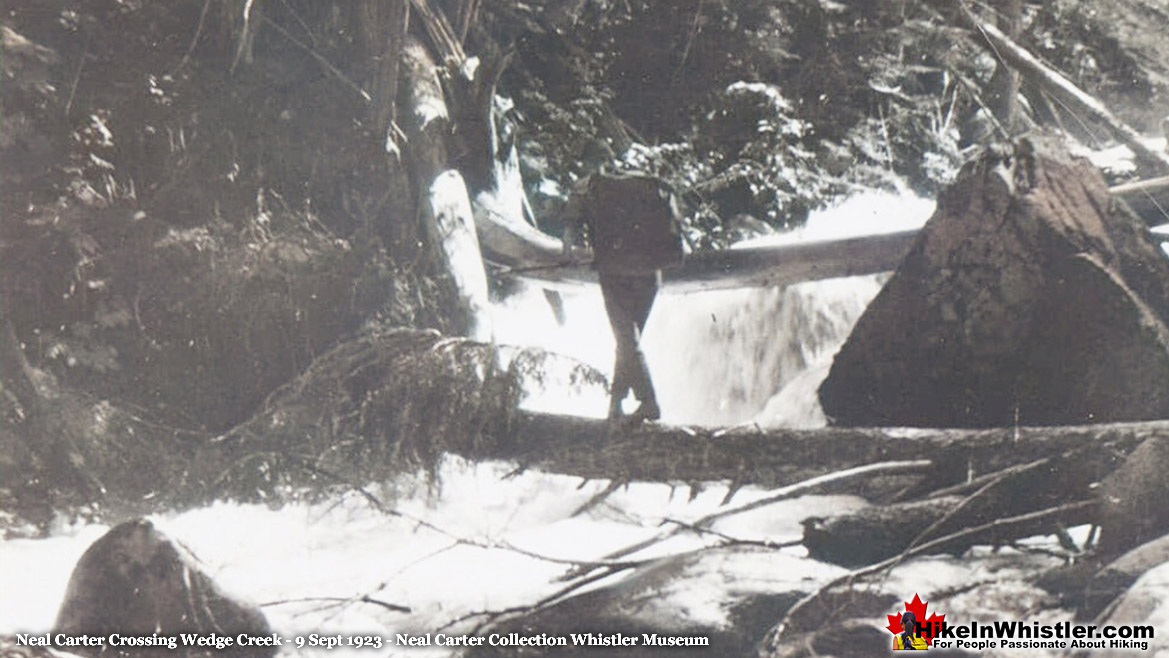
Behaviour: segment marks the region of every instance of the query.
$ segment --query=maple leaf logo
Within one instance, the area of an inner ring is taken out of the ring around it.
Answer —
[[[925,639],[927,644],[931,644],[936,630],[940,628],[946,615],[931,614],[927,619],[927,612],[928,602],[923,602],[916,592],[911,602],[905,602],[905,611],[912,612],[919,623],[924,625],[921,637]],[[886,628],[894,635],[901,634],[904,630],[901,625],[901,613],[887,615],[888,624]]]

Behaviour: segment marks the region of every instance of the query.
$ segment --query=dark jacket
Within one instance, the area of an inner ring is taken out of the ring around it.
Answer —
[[[570,202],[566,217],[570,227],[586,225],[594,254],[594,265],[598,270],[618,274],[646,274],[679,263],[683,255],[679,211],[675,197],[668,185],[655,177],[643,175],[596,175],[583,184]]]

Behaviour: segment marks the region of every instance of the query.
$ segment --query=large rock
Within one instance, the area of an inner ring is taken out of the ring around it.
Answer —
[[[1097,626],[1119,626],[1145,627],[1147,635],[1144,639],[1127,640],[1127,648],[1140,650],[1143,655],[1164,656],[1169,649],[1169,641],[1163,633],[1155,632],[1169,623],[1169,599],[1164,595],[1169,588],[1169,562],[1148,571],[1113,604],[1094,620]],[[1107,655],[1102,651],[1083,655]],[[1138,655],[1134,650],[1127,655]]]
[[[1169,478],[1165,478],[1169,465],[1169,437],[1152,437],[1147,439],[1128,456],[1123,464],[1102,481],[1099,491],[1102,506],[1101,523],[1103,529],[1100,542],[1100,551],[1109,555],[1116,555],[1169,533]]]
[[[936,212],[897,271],[863,315],[838,355],[819,393],[824,411],[839,424],[973,427],[1021,424],[1055,424],[1169,418],[1169,260],[1129,208],[1111,198],[1099,173],[1089,163],[1069,157],[1060,147],[1035,140],[1023,140],[1011,154],[988,153],[965,167],[954,184],[941,195]]]
[[[1126,591],[1144,574],[1169,562],[1169,535],[1165,535],[1134,548],[1094,573],[1080,593],[1080,600],[1071,602],[1078,606],[1077,615],[1082,618],[1094,618],[1104,610],[1106,606]]]
[[[268,658],[276,653],[276,647],[226,647],[222,650],[206,647],[185,646],[179,637],[181,633],[236,638],[241,634],[254,638],[272,638],[272,632],[262,612],[253,605],[241,602],[224,593],[202,569],[193,555],[158,531],[147,521],[139,519],[119,524],[87,549],[74,569],[53,632],[67,637],[98,636],[106,640],[105,646],[78,646],[70,649],[85,656],[114,656],[126,654],[146,658],[161,656],[188,658],[222,655],[238,658]],[[143,638],[146,642],[174,641],[175,647],[150,645],[121,648],[109,646],[109,637],[115,634],[123,638]]]

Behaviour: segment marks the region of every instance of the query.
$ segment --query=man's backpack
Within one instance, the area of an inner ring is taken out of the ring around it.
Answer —
[[[590,180],[585,205],[596,269],[609,272],[635,274],[648,273],[680,263],[684,255],[680,225],[681,217],[673,191],[663,180],[647,175],[596,175]]]

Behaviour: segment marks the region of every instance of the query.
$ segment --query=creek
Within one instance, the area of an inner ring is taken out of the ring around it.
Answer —
[[[467,633],[482,612],[529,604],[564,587],[565,560],[588,561],[659,534],[666,519],[690,523],[722,508],[728,483],[709,483],[701,490],[655,483],[630,483],[584,513],[575,513],[609,483],[529,471],[514,475],[511,463],[471,463],[451,457],[440,467],[438,488],[419,475],[367,487],[401,515],[387,517],[356,492],[328,501],[271,507],[222,502],[198,509],[150,517],[157,527],[189,547],[224,588],[262,604],[271,624],[286,637],[336,634],[393,636]],[[825,423],[814,395],[834,352],[879,286],[878,276],[806,283],[783,290],[753,290],[661,295],[648,325],[644,345],[667,421],[712,424],[760,423],[808,426]],[[655,595],[667,609],[685,611],[677,622],[714,629],[731,623],[727,593],[769,595],[803,589],[843,573],[843,569],[811,560],[799,548],[732,555],[677,576],[682,579]],[[0,543],[0,633],[43,633],[51,629],[74,562],[108,527],[101,523],[62,523],[45,539],[10,539]],[[543,347],[609,371],[614,347],[598,293],[584,289],[565,294],[565,322],[557,323],[541,290],[533,285],[495,305],[493,322],[499,342]],[[817,239],[921,225],[933,203],[891,195],[865,195],[815,215],[800,233],[770,240]],[[755,540],[781,542],[800,538],[802,518],[857,509],[867,503],[853,496],[804,496],[718,522],[716,531]],[[605,413],[603,385],[564,388],[551,383],[530,393],[527,406],[590,415]],[[938,587],[967,581],[986,565],[943,559],[915,569],[903,588],[909,597],[923,582]],[[710,545],[712,537],[682,533],[634,554],[637,559],[661,557]],[[456,649],[435,647],[390,647],[377,655],[450,656]],[[281,655],[368,655],[368,649],[306,650]],[[753,486],[735,492],[735,504],[761,499],[769,492]],[[410,607],[408,615],[359,600],[363,598]],[[590,586],[603,587],[626,577],[620,573]]]

